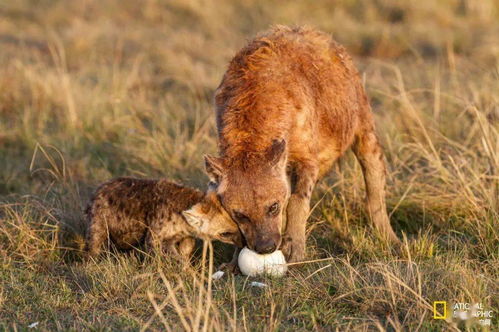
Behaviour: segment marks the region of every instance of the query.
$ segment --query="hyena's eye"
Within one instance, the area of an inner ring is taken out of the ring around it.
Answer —
[[[280,210],[280,206],[278,202],[273,203],[268,209],[268,213],[270,216],[274,216],[278,214]]]
[[[250,222],[250,218],[245,215],[237,211],[235,211],[233,212],[235,220],[241,223],[246,223]]]
[[[227,232],[222,232],[224,233],[220,233],[219,236],[223,238],[231,238],[234,234],[235,233]]]

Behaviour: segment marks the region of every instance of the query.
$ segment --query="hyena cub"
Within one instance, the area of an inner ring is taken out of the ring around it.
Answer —
[[[242,247],[242,237],[237,225],[220,205],[215,193],[210,190],[206,193],[174,183],[164,179],[157,180],[130,178],[123,177],[112,180],[101,185],[95,192],[86,210],[88,225],[86,249],[91,257],[98,256],[104,246],[112,242],[120,249],[130,249],[145,242],[147,248],[155,247],[174,255],[186,258],[190,257],[195,243],[194,237],[220,241]]]

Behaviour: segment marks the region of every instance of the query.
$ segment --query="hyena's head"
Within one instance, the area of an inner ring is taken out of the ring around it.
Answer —
[[[213,240],[217,240],[226,243],[232,244],[240,248],[243,248],[243,238],[237,224],[232,219],[222,206],[216,196],[216,194],[213,190],[209,190],[202,201],[194,205],[188,210],[182,212],[188,223],[194,230],[194,234],[198,237]]]
[[[206,169],[218,198],[225,209],[237,223],[249,248],[261,254],[274,252],[279,247],[281,240],[281,231],[284,211],[290,192],[290,188],[286,173],[287,156],[286,151],[286,142],[282,140],[274,140],[270,147],[257,158],[257,162],[245,163],[224,160],[216,157],[205,156]]]

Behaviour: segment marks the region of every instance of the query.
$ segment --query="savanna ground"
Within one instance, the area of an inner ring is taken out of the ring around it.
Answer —
[[[25,330],[34,322],[39,330],[130,330],[345,331],[405,331],[482,330],[475,321],[433,320],[432,301],[479,302],[498,315],[499,225],[499,136],[499,4],[491,0],[445,0],[243,1],[220,0],[124,1],[113,0],[51,1],[0,1],[0,330]],[[216,244],[213,252],[201,244],[192,268],[183,269],[163,257],[132,253],[112,253],[93,263],[80,260],[84,228],[82,210],[92,189],[100,182],[115,176],[170,177],[203,189],[206,184],[202,159],[204,153],[217,153],[212,97],[231,56],[254,34],[275,24],[310,24],[328,32],[349,49],[361,71],[376,116],[378,133],[384,145],[388,167],[388,209],[395,229],[405,242],[404,255],[396,256],[372,234],[363,209],[364,186],[360,168],[350,153],[343,158],[330,176],[320,182],[314,194],[313,209],[308,226],[308,263],[291,269],[287,277],[276,280],[256,278],[270,285],[263,289],[249,287],[249,279],[239,276],[210,281],[211,269],[231,257],[230,249]],[[498,328],[495,319],[486,331]]]

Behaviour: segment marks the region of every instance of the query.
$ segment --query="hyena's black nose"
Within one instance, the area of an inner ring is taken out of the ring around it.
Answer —
[[[270,238],[268,239],[264,239],[257,241],[256,245],[255,246],[255,251],[260,254],[267,254],[271,253],[275,251],[277,247],[277,243],[272,239]]]

